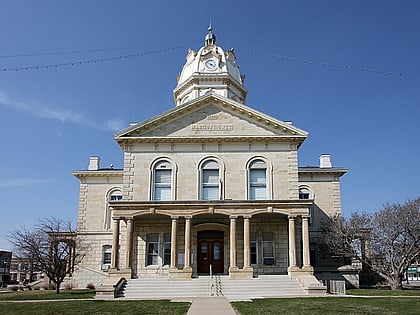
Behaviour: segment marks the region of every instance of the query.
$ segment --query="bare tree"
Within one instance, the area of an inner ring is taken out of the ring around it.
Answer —
[[[87,249],[77,236],[70,222],[66,222],[60,219],[54,218],[47,218],[42,220],[33,229],[28,229],[24,227],[17,229],[9,233],[8,238],[9,242],[13,245],[18,257],[30,259],[34,261],[55,285],[57,295],[60,291],[60,285],[68,274],[70,277],[74,271],[74,266],[82,260]]]
[[[367,214],[353,213],[350,218],[336,217],[331,219],[325,227],[325,241],[331,251],[339,255],[358,260],[365,266],[378,274],[386,280],[387,280],[392,289],[401,288],[405,272],[410,264],[420,259],[420,198],[413,200],[409,200],[403,204],[387,204],[378,212],[371,214]]]

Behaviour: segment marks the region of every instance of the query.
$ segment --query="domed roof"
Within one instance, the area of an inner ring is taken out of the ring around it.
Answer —
[[[233,48],[225,52],[222,47],[216,45],[216,37],[211,26],[210,26],[205,37],[205,44],[197,51],[190,49],[189,50],[186,57],[186,62],[183,67],[181,74],[178,77],[177,87],[175,88],[174,93],[193,79],[202,78],[217,80],[217,78],[222,79],[228,79],[232,80],[234,84],[240,86],[239,89],[245,91],[243,84],[244,77],[240,74],[239,68],[236,62],[236,58]],[[245,97],[239,97],[238,101],[244,101]],[[178,106],[179,104],[179,99],[177,102],[177,95],[174,95]],[[229,95],[225,93],[227,97],[229,97]]]

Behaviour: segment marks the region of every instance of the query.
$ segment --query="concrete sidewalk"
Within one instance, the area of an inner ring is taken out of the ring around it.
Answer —
[[[215,315],[213,314],[222,315],[237,315],[228,301],[226,297],[198,297],[194,298],[191,306],[188,311],[187,315]]]

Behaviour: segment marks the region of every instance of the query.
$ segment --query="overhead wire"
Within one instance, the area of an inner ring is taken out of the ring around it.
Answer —
[[[174,46],[167,48],[158,49],[130,54],[109,57],[80,60],[74,61],[70,61],[61,63],[43,64],[34,65],[26,66],[12,67],[0,68],[0,72],[21,71],[35,70],[73,66],[88,64],[97,63],[101,63],[121,60],[134,58],[148,55],[167,52],[186,47],[192,45],[191,43],[189,44],[182,44]],[[74,52],[62,52],[39,54],[27,54],[32,56],[62,54],[69,54]],[[21,56],[26,56],[24,55],[9,55],[14,57]],[[85,51],[78,51],[81,52],[87,52]],[[108,50],[113,50],[112,48]],[[2,57],[7,57],[6,55]]]
[[[275,54],[255,49],[236,46],[236,50],[244,51],[255,54],[277,59],[285,62],[315,65],[338,70],[358,72],[369,73],[385,76],[396,76],[401,77],[416,78],[420,77],[420,74],[391,71],[384,71],[375,69],[372,67],[361,67],[343,64],[338,64],[308,59],[299,58]],[[102,63],[134,58],[154,54],[167,52],[186,47],[190,47],[198,43],[181,44],[167,48],[158,49],[130,54],[109,57],[70,61],[61,63],[43,64],[25,66],[0,68],[0,72],[23,71],[46,69],[73,66],[96,63]],[[20,54],[0,56],[0,58],[10,58],[34,56],[41,56],[64,55],[79,53],[104,52],[128,49],[135,49],[139,48],[135,46],[131,47],[98,49],[69,51],[42,53]]]
[[[375,69],[372,67],[364,67],[356,66],[341,64],[336,64],[327,62],[323,62],[314,60],[298,58],[287,56],[274,54],[250,48],[242,48],[240,47],[236,49],[273,58],[288,62],[315,65],[331,68],[338,70],[361,72],[387,76],[393,76],[406,77],[413,78],[420,77],[420,74],[399,72],[393,71],[384,71]]]

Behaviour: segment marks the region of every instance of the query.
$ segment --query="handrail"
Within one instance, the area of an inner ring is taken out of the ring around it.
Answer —
[[[208,295],[213,296],[214,296],[213,287],[214,289],[213,276],[212,270],[212,266],[210,263],[209,268],[209,275],[210,275],[209,279],[209,283],[210,289],[209,287],[210,294]]]
[[[114,286],[114,298],[121,296],[121,294],[126,285],[127,281],[123,276]]]

